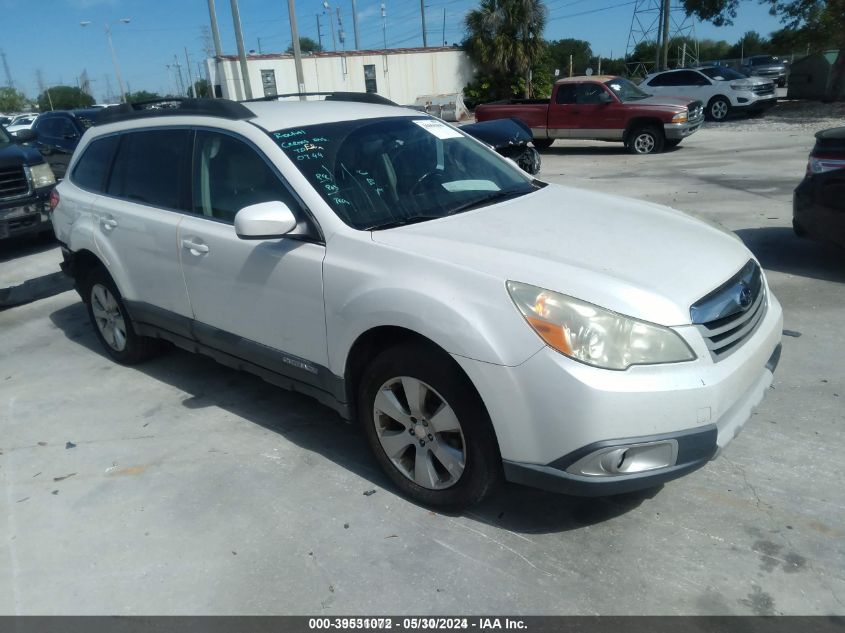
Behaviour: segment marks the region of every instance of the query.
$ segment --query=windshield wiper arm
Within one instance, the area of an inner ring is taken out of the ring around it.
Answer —
[[[525,194],[530,193],[537,189],[533,188],[527,190],[521,189],[511,189],[501,190],[457,207],[450,211],[450,215],[459,213],[503,199]]]
[[[397,219],[375,224],[367,227],[363,230],[379,230],[398,227],[422,222],[443,217],[439,215],[417,215]]]

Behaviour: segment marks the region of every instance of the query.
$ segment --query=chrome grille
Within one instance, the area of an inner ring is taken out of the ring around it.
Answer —
[[[775,92],[774,83],[767,83],[769,84],[754,85],[753,90],[754,94],[760,96],[773,95]]]
[[[30,193],[30,182],[24,167],[22,165],[9,168],[0,168],[0,199],[8,199],[26,196]]]
[[[713,360],[718,361],[726,357],[741,346],[754,332],[766,313],[767,299],[761,270],[755,261],[750,260],[739,272],[726,282],[691,306],[690,311],[692,320],[702,335]]]
[[[703,117],[704,106],[703,102],[699,101],[695,101],[688,106],[688,120],[694,120]]]

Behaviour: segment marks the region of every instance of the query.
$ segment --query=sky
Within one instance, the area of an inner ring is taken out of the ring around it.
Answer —
[[[178,70],[188,85],[186,51],[194,81],[210,41],[202,33],[210,25],[207,0],[0,0],[0,51],[4,52],[15,87],[31,97],[38,95],[38,72],[46,85],[76,85],[81,72],[87,71],[95,97],[101,102],[109,91],[116,96],[117,84],[105,30],[109,23],[122,77],[127,90],[146,90],[163,94],[173,92]],[[621,57],[625,52],[637,0],[545,0],[550,12],[545,39],[575,38],[589,40],[596,55]],[[246,50],[281,52],[292,43],[286,0],[239,0]],[[464,35],[463,16],[478,4],[478,0],[424,0],[429,45],[460,42]],[[419,0],[385,0],[387,47],[411,47],[423,45]],[[736,41],[749,29],[766,35],[780,27],[778,20],[754,0],[744,1],[734,26],[718,28],[706,23],[695,23],[697,37]],[[318,15],[325,50],[333,48],[329,16],[321,0],[295,0],[299,34],[317,40]],[[383,48],[384,35],[380,13],[381,0],[357,0],[360,48]],[[230,0],[215,0],[224,54],[237,54]],[[354,48],[352,0],[329,0],[336,39],[338,35],[337,8],[341,10],[346,49]],[[6,76],[0,66],[0,84],[6,85]]]

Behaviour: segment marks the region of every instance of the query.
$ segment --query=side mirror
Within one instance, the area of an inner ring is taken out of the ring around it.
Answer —
[[[33,141],[37,139],[37,133],[30,129],[22,129],[13,134],[13,135],[18,143],[24,143]]]
[[[603,104],[608,104],[613,102],[614,100],[612,96],[608,93],[603,91],[599,95],[599,102]]]
[[[235,216],[234,223],[236,233],[240,239],[270,239],[284,236],[296,227],[297,221],[293,214],[286,204],[280,201],[269,201],[248,206],[241,209]]]

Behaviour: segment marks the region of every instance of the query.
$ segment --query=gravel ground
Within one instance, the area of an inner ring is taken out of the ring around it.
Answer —
[[[811,101],[782,100],[777,105],[760,117],[739,116],[721,124],[708,124],[729,129],[753,129],[759,131],[788,132],[797,131],[812,131],[845,125],[845,103],[826,103]]]

